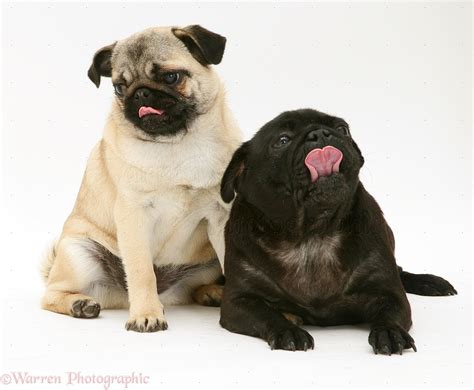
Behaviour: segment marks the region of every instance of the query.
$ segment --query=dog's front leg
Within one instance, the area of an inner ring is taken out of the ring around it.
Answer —
[[[139,208],[124,199],[118,199],[115,209],[115,215],[117,227],[117,239],[126,277],[130,307],[129,318],[126,324],[126,329],[141,332],[153,332],[168,329],[164,314],[164,309],[157,292],[156,280],[153,267],[152,242],[155,220],[146,214],[144,208]]]
[[[413,338],[409,335],[408,331],[411,326],[411,314],[409,304],[405,297],[397,294],[392,295],[388,293],[385,295],[380,291],[378,296],[372,296],[368,301],[366,305],[368,309],[369,321],[371,328],[368,341],[376,354],[383,354],[390,355],[394,353],[401,355],[404,349],[412,348],[416,353],[416,347]]]
[[[216,253],[222,269],[224,273],[225,242],[225,238],[224,234],[225,228],[229,215],[229,210],[218,204],[216,206],[217,210],[207,217],[208,227],[208,231],[207,231],[209,239]]]
[[[209,213],[207,220],[208,225],[207,230],[209,240],[217,256],[223,273],[224,269],[225,243],[224,231],[226,223],[228,219],[229,211],[218,204],[215,210],[211,213]],[[224,286],[219,283],[212,283],[214,284],[204,285],[195,290],[193,294],[193,298],[196,303],[206,306],[220,306],[224,290]]]
[[[250,296],[232,291],[226,292],[221,307],[221,314],[220,325],[232,332],[261,338],[267,341],[271,349],[296,350],[305,350],[314,348],[314,341],[312,337],[308,332],[291,322],[279,311],[269,306],[262,298],[252,295]]]

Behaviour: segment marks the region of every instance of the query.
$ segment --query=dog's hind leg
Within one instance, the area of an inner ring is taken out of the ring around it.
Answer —
[[[415,274],[404,271],[400,266],[398,269],[402,283],[406,292],[409,293],[425,296],[442,296],[455,295],[458,293],[453,286],[446,280],[438,276],[430,274]]]
[[[220,306],[223,288],[223,278],[220,265],[216,258],[205,263],[181,266],[155,267],[158,291],[164,305],[177,304],[187,304],[193,301],[199,304],[207,306]],[[164,290],[169,283],[170,287]]]
[[[114,289],[102,283],[105,279],[103,270],[101,265],[94,256],[94,242],[88,239],[72,238],[63,238],[49,257],[50,267],[46,267],[46,273],[42,276],[46,277],[46,291],[40,303],[43,309],[80,318],[94,318],[98,316],[102,307],[121,306],[116,303],[120,299],[115,298],[115,305],[111,305]],[[126,294],[125,299],[121,299],[126,306]]]
[[[200,305],[207,306],[215,307],[219,307],[221,304],[224,288],[224,284],[213,284],[203,285],[199,287],[194,291],[192,296],[194,301]]]
[[[43,309],[63,314],[70,315],[77,318],[94,318],[98,317],[101,308],[99,303],[98,303],[90,297],[79,293],[71,293],[63,291],[59,291],[48,288],[42,300],[42,305]]]

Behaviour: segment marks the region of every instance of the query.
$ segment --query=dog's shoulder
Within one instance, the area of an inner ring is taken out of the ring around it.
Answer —
[[[351,211],[346,221],[345,228],[348,233],[364,244],[367,249],[374,249],[380,246],[388,249],[393,253],[395,246],[395,241],[393,232],[386,220],[383,212],[380,206],[376,200],[365,188],[362,183],[359,183],[354,199]]]

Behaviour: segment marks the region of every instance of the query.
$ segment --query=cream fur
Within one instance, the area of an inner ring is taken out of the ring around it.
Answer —
[[[203,263],[215,257],[216,252],[222,264],[224,253],[223,229],[228,215],[228,206],[221,201],[219,191],[220,180],[233,152],[240,145],[240,133],[225,102],[224,88],[217,75],[211,67],[203,67],[189,54],[180,41],[172,35],[168,27],[146,31],[118,43],[114,50],[112,78],[124,73],[131,77],[132,72],[128,67],[121,50],[126,48],[140,37],[154,37],[166,43],[167,61],[190,67],[193,77],[187,82],[183,93],[194,95],[199,102],[200,114],[185,133],[152,141],[142,134],[125,118],[119,100],[114,100],[105,128],[103,137],[92,150],[74,208],[65,223],[59,241],[50,253],[43,269],[47,287],[42,303],[43,308],[65,314],[71,314],[71,307],[77,299],[93,299],[104,308],[129,306],[130,316],[128,323],[143,323],[145,328],[155,321],[165,323],[162,303],[157,293],[153,265]],[[121,290],[101,283],[103,276],[99,267],[87,255],[88,238],[94,240],[122,259],[128,284],[128,303]],[[218,275],[219,269],[198,276],[187,285],[184,281],[163,294],[168,302],[177,303],[188,301],[190,295],[189,286],[197,287],[197,283],[211,283]]]

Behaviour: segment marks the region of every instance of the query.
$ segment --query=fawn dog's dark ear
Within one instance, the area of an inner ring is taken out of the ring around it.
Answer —
[[[223,176],[221,184],[221,197],[226,203],[230,203],[234,199],[236,191],[238,194],[241,180],[243,176],[244,172],[246,168],[246,160],[248,152],[249,147],[249,143],[245,141],[235,152]]]
[[[101,76],[107,77],[111,77],[112,70],[111,61],[112,52],[116,44],[116,42],[98,50],[94,55],[92,63],[88,71],[88,76],[91,81],[99,88]]]
[[[172,31],[175,36],[182,41],[189,51],[198,62],[205,66],[212,64],[219,64],[221,61],[224,53],[226,42],[226,38],[218,34],[212,32],[198,25],[191,25],[183,28],[173,28]]]

